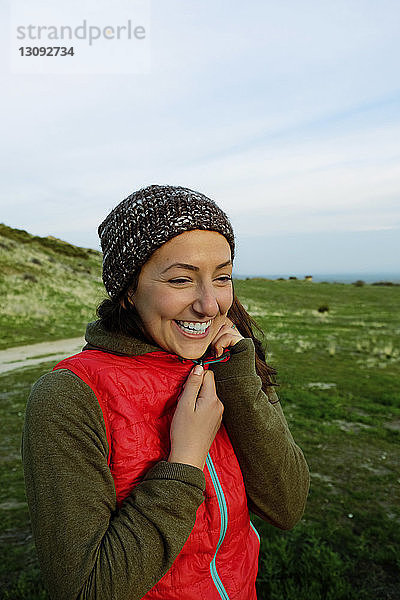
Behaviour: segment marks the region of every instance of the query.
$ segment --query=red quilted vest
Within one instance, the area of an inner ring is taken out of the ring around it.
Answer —
[[[193,361],[181,359],[177,356],[161,350],[137,356],[120,356],[98,350],[86,350],[59,363],[53,369],[68,369],[88,384],[95,394],[103,412],[109,446],[109,465],[114,481],[119,506],[152,466],[161,460],[166,460],[170,450],[169,430],[178,397],[193,365]],[[206,480],[205,499],[197,512],[195,526],[173,565],[163,577],[143,598],[151,600],[256,600],[255,582],[258,568],[259,536],[250,522],[243,477],[226,429],[222,424],[209,451],[204,472]]]

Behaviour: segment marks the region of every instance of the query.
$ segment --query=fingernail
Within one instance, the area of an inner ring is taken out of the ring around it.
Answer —
[[[199,364],[197,364],[194,369],[194,373],[198,375],[200,375],[202,374],[204,369],[203,370],[203,366]]]

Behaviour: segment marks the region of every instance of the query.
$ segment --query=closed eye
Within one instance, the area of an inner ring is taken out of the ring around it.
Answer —
[[[171,279],[170,278],[169,283],[178,284],[182,284],[190,282],[190,280],[188,279],[178,278],[174,278],[176,279]]]
[[[190,279],[180,278],[169,279],[169,283],[181,285],[181,284],[190,283],[191,281]],[[224,275],[217,278],[216,277],[216,281],[223,283],[224,283],[228,282],[232,280],[232,277],[228,275]]]
[[[182,285],[186,283],[191,283],[192,281],[191,279],[183,277],[174,277],[174,279],[170,279],[169,278],[168,283],[172,283],[178,285]],[[216,281],[220,283],[227,283],[228,281],[232,281],[232,277],[229,275],[219,275],[221,276],[215,278],[215,282]]]

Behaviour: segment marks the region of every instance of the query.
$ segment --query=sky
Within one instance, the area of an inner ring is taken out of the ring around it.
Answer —
[[[339,0],[334,3],[321,0],[251,1],[238,3],[226,0],[144,0],[148,62],[141,73],[15,73],[9,65],[12,8],[28,6],[45,14],[47,2],[11,0],[1,3],[0,14],[3,51],[0,65],[1,147],[1,222],[42,236],[52,235],[80,246],[98,248],[97,227],[111,209],[132,192],[152,183],[186,186],[210,196],[227,212],[234,226],[238,248],[234,271],[239,275],[337,273],[400,273],[400,38],[398,31],[400,7],[397,1]],[[82,0],[76,14],[96,16],[92,1]]]

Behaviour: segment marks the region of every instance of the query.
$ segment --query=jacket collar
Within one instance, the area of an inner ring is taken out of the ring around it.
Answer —
[[[125,335],[121,333],[110,332],[105,329],[100,320],[88,323],[86,330],[85,339],[87,343],[82,350],[93,349],[97,349],[112,353],[121,355],[134,356],[142,355],[148,353],[162,350],[159,346],[144,342],[132,336]]]

